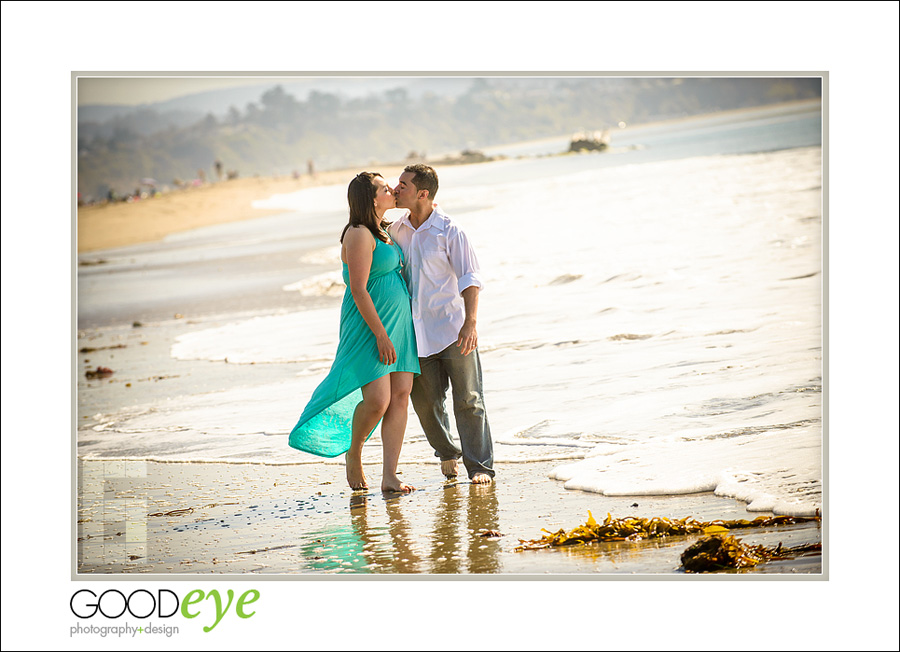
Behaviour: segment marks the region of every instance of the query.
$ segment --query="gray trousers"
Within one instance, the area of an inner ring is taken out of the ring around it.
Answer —
[[[494,478],[492,441],[483,398],[482,371],[477,349],[464,357],[455,342],[444,350],[431,356],[419,358],[421,374],[415,378],[410,398],[428,441],[435,451],[435,455],[443,461],[462,458],[470,480],[476,473],[485,473]],[[451,439],[449,418],[445,405],[448,385],[452,386],[453,408],[460,440],[460,448]]]

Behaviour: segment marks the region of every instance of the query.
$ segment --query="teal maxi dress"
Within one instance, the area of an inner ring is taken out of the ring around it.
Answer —
[[[347,287],[342,302],[338,346],[333,365],[327,376],[313,393],[299,420],[289,436],[289,445],[296,449],[325,457],[335,457],[349,451],[352,436],[351,429],[355,408],[362,399],[361,387],[392,372],[420,372],[408,290],[401,273],[404,262],[402,251],[395,243],[389,244],[376,239],[367,287],[379,317],[396,351],[397,361],[392,365],[385,365],[380,361],[375,337],[359,312],[350,290],[348,265],[343,262],[343,278]]]

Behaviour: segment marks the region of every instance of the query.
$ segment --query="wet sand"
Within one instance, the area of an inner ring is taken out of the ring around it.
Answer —
[[[568,490],[546,477],[554,462],[497,464],[498,482],[487,486],[443,481],[437,464],[403,464],[402,478],[418,487],[411,495],[389,494],[376,490],[353,492],[345,485],[343,465],[336,463],[286,465],[169,463],[83,460],[79,462],[79,509],[76,571],[82,575],[107,574],[249,574],[278,576],[379,575],[578,577],[682,574],[679,555],[698,537],[674,537],[663,540],[590,544],[557,549],[516,552],[521,540],[539,539],[543,530],[571,529],[587,520],[589,509],[594,515],[691,517],[701,520],[752,518],[741,503],[707,494],[672,497],[609,497]],[[795,546],[822,540],[820,525],[805,525],[741,531],[736,536],[750,544]],[[821,554],[765,563],[742,574],[821,574]],[[371,484],[377,486],[379,466],[365,468]]]

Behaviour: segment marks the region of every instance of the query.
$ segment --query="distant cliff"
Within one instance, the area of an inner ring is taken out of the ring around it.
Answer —
[[[143,178],[155,178],[162,186],[188,182],[201,176],[211,180],[229,174],[241,176],[306,173],[309,160],[319,169],[369,165],[376,162],[402,160],[410,150],[430,155],[604,128],[622,121],[632,124],[718,111],[821,97],[821,78],[747,78],[508,77],[496,78],[453,79],[453,92],[438,92],[436,87],[403,85],[363,97],[313,90],[301,100],[281,86],[269,88],[243,107],[216,105],[210,98],[206,114],[189,109],[150,105],[130,110],[120,107],[83,107],[79,113],[77,146],[78,190],[84,200],[104,197],[111,191],[120,194],[133,192]]]

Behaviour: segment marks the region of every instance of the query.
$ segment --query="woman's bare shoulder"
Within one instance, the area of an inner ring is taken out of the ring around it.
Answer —
[[[369,229],[362,225],[351,225],[347,230],[344,239],[346,243],[349,240],[359,242],[370,242],[374,243],[375,238]]]
[[[376,246],[375,238],[367,227],[359,225],[353,225],[348,228],[343,239],[341,257],[342,262],[349,263],[349,258],[348,253],[359,255],[364,255],[364,252],[372,252]]]

